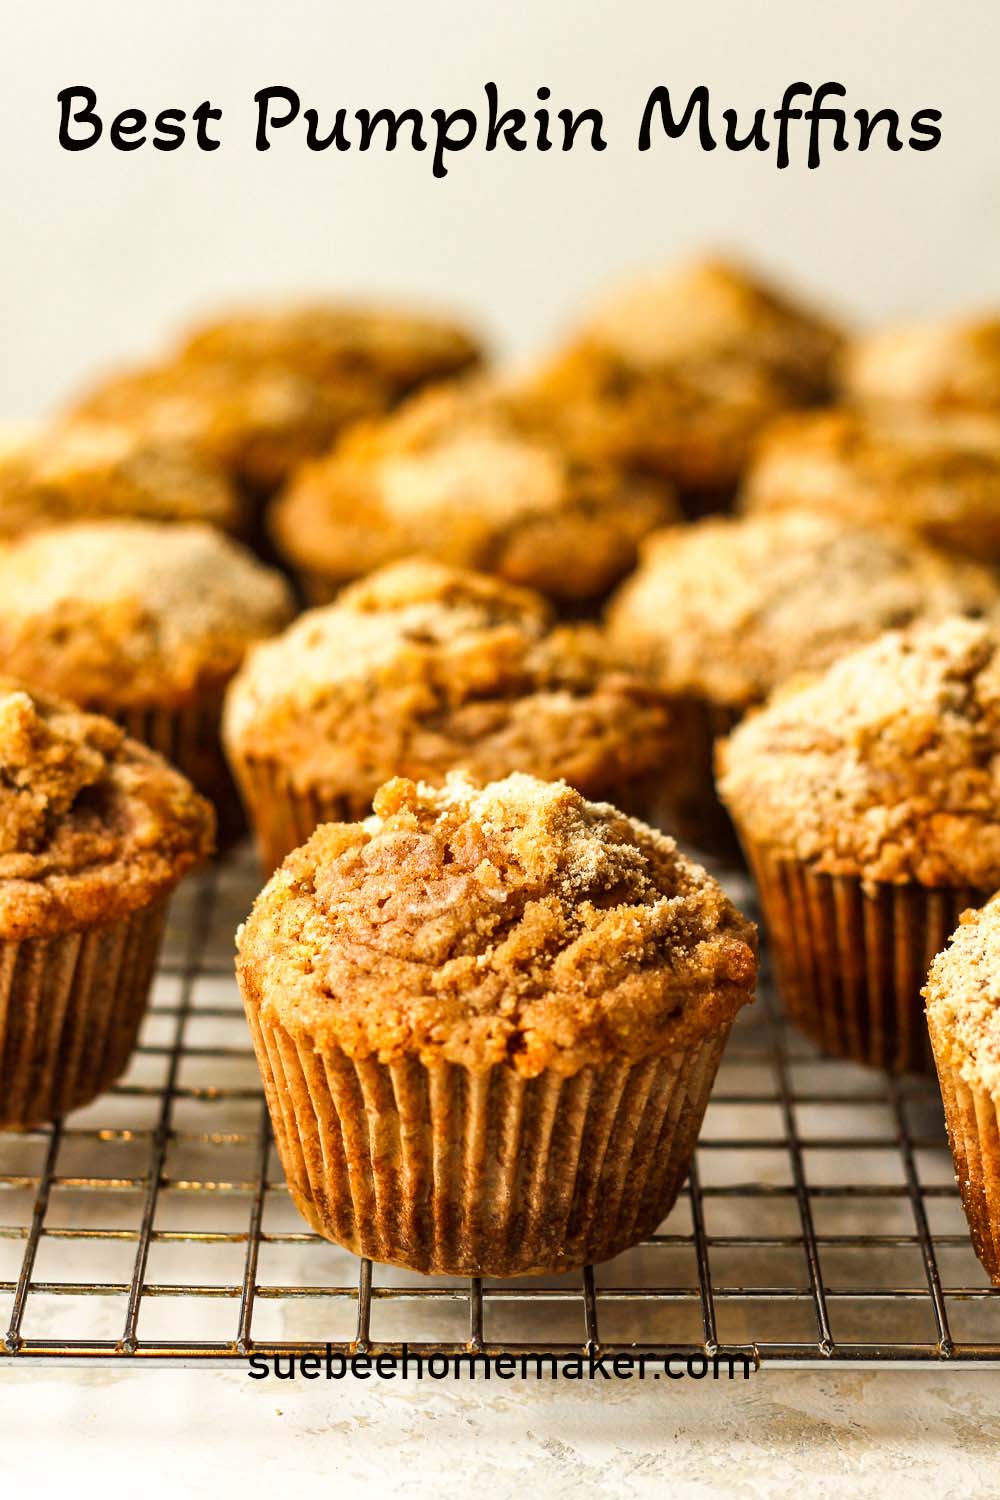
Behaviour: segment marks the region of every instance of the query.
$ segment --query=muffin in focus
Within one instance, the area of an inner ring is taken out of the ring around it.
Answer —
[[[606,617],[610,640],[643,666],[671,701],[677,736],[687,755],[664,783],[654,821],[672,828],[687,841],[719,854],[731,851],[732,828],[714,789],[713,742],[790,678],[824,669],[838,657],[892,628],[958,614],[1000,617],[1000,583],[991,569],[938,550],[904,530],[859,526],[807,512],[791,511],[736,519],[714,518],[652,534],[643,545],[639,568],[613,598]]]
[[[1000,1286],[1000,897],[995,897],[980,910],[966,912],[947,949],[933,959],[924,993],[927,1003],[927,1021],[944,1104],[947,1128],[958,1181],[975,1251],[995,1286]]]
[[[75,413],[119,422],[139,431],[186,441],[219,462],[254,496],[273,492],[298,463],[327,449],[347,426],[365,416],[383,412],[420,385],[453,376],[479,363],[481,347],[465,329],[447,320],[390,309],[331,303],[239,312],[198,328],[159,363],[111,375],[79,400]]]
[[[171,437],[148,436],[111,422],[76,421],[28,431],[16,441],[0,443],[0,538],[14,537],[47,526],[87,518],[130,517],[156,521],[202,521],[229,531],[241,531],[245,519],[241,502],[224,472],[190,445]]]
[[[224,692],[250,646],[286,626],[293,612],[289,588],[279,574],[259,564],[245,548],[206,525],[165,526],[136,521],[80,523],[33,533],[0,550],[0,671],[118,721],[130,735],[151,745],[181,769],[216,806],[226,838],[240,828],[239,804],[220,742],[220,722]]]
[[[132,1052],[146,1003],[170,893],[184,874],[212,852],[213,812],[181,775],[145,746],[126,738],[119,726],[5,679],[0,680],[0,1128],[28,1127],[54,1118],[102,1093],[124,1071]]]
[[[809,509],[853,523],[903,525],[941,546],[997,563],[1000,559],[1000,418],[976,413],[914,413],[834,410],[788,417],[775,424],[762,439],[742,492],[742,508],[751,513],[789,509]]]
[[[842,343],[837,328],[738,265],[715,259],[685,263],[625,286],[592,313],[569,343],[550,360],[540,375],[540,388],[573,412],[596,457],[677,485],[689,514],[728,505],[756,438],[764,426],[783,412],[824,400],[830,391],[834,359]]]
[[[554,626],[541,596],[427,560],[398,563],[345,590],[338,603],[305,613],[280,637],[255,648],[228,691],[223,737],[267,866],[272,867],[323,821],[347,821],[368,815],[376,788],[396,775],[439,785],[451,769],[463,769],[480,784],[523,770],[547,780],[564,779],[590,797],[639,805],[648,775],[662,776],[673,746],[671,719],[659,693],[609,649],[600,631],[591,626]]]
[[[720,794],[733,817],[757,883],[782,997],[790,1017],[828,1053],[893,1070],[928,1070],[931,1061],[920,996],[930,961],[944,945],[966,906],[979,905],[1000,883],[1000,635],[986,622],[957,618],[890,633],[834,663],[824,674],[806,685],[778,693],[763,710],[745,720],[719,748]]]
[[[850,343],[843,354],[841,382],[844,398],[865,405],[909,411],[961,411],[1000,414],[1000,316],[985,317],[880,328]]]
[[[612,1256],[654,1231],[670,1210],[687,1171],[722,1050],[737,1010],[752,998],[755,975],[754,933],[713,880],[679,854],[672,840],[565,787],[516,774],[479,790],[455,775],[440,790],[398,779],[379,789],[373,815],[362,823],[325,825],[272,876],[238,935],[238,974],[280,1155],[293,1201],[315,1231],[363,1256],[436,1274],[509,1276],[557,1272]]]
[[[558,409],[526,390],[481,382],[425,392],[382,421],[357,427],[330,455],[303,467],[271,510],[271,531],[280,554],[298,571],[311,602],[327,603],[346,582],[388,562],[420,551],[452,565],[478,569],[535,589],[568,607],[596,601],[634,565],[638,542],[650,529],[678,515],[670,497],[644,484],[622,477],[614,468],[578,456],[576,435],[568,430]]]

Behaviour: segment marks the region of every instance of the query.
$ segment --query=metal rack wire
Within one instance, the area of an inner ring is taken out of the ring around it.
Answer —
[[[178,894],[141,1046],[127,1075],[112,1092],[51,1129],[0,1135],[0,1363],[225,1363],[262,1355],[402,1351],[426,1354],[614,1351],[749,1358],[759,1365],[1000,1365],[1000,1291],[992,1291],[972,1251],[952,1173],[936,1087],[930,1080],[894,1080],[821,1057],[781,1020],[767,987],[733,1030],[685,1192],[657,1234],[615,1260],[576,1274],[505,1282],[424,1277],[359,1260],[306,1231],[289,1199],[271,1142],[260,1086],[232,974],[232,937],[258,886],[254,862],[244,853],[191,882]]]

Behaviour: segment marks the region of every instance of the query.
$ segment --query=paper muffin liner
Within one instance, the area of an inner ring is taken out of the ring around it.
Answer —
[[[428,1066],[413,1057],[393,1064],[351,1059],[339,1048],[316,1049],[260,1015],[255,999],[243,993],[277,1146],[294,1203],[315,1232],[365,1257],[431,1274],[511,1276],[558,1272],[613,1256],[654,1231],[669,1211],[686,1176],[729,1027],[683,1050],[638,1062],[624,1060],[564,1077],[549,1071],[527,1080],[504,1064],[477,1073],[447,1061]]]
[[[717,793],[714,776],[714,748],[716,740],[732,731],[740,717],[738,711],[697,698],[684,697],[670,700],[677,748],[668,765],[629,784],[622,794],[620,805],[628,813],[675,836],[682,845],[730,863],[742,863],[742,852],[732,822]]]
[[[113,719],[132,737],[155,749],[184,774],[215,807],[218,825],[217,838],[220,850],[229,847],[246,832],[246,822],[243,807],[221,744],[222,693],[214,692],[193,702],[178,706],[150,706],[125,709],[106,704],[97,709]]]
[[[27,1127],[48,1121],[86,1103],[107,1089],[124,1071],[132,1054],[146,1006],[167,909],[166,897],[110,925],[64,935],[0,942],[0,1128]]]
[[[305,842],[320,823],[358,821],[372,812],[372,797],[327,793],[320,789],[303,790],[294,786],[286,770],[273,762],[243,756],[231,749],[230,762],[256,838],[261,865],[269,873],[293,850]]]
[[[859,878],[818,873],[800,862],[777,858],[764,848],[747,845],[747,857],[757,885],[780,995],[789,1018],[827,1054],[894,1072],[933,1072],[933,1062],[921,993],[932,958],[946,945],[964,909],[981,905],[986,895],[969,887],[924,887],[915,882],[864,884]]]
[[[1000,1286],[1000,1106],[985,1091],[971,1087],[947,1059],[947,1048],[937,1036],[932,1022],[930,1033],[945,1112],[946,1125],[958,1183],[974,1249],[994,1285]]]

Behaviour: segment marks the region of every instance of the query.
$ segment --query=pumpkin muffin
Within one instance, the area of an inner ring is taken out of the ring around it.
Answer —
[[[26,1127],[48,1120],[89,1101],[118,1078],[129,1060],[144,1011],[169,895],[184,873],[211,853],[213,828],[212,810],[180,775],[151,750],[125,737],[118,725],[0,678],[0,1128]]]
[[[687,1172],[715,1072],[735,1013],[752,997],[755,974],[754,933],[714,881],[680,854],[671,839],[566,787],[518,774],[479,789],[454,774],[440,790],[399,778],[379,789],[373,815],[361,823],[324,825],[274,873],[238,936],[238,974],[280,1154],[293,1199],[313,1230],[361,1255],[431,1273],[505,1276],[557,1272],[612,1256],[654,1231],[669,1211]]]
[[[540,375],[540,389],[573,411],[596,456],[678,485],[689,513],[728,504],[757,435],[776,415],[823,400],[828,395],[841,335],[831,324],[734,263],[708,259],[684,264],[625,286],[594,311],[567,346],[553,357]]]
[[[203,521],[232,532],[241,529],[244,517],[241,504],[225,473],[190,446],[172,437],[147,436],[110,422],[78,421],[27,431],[19,437],[0,443],[0,537],[12,537],[53,524],[94,517],[133,517],[163,521]]]
[[[300,574],[309,599],[327,603],[345,582],[395,559],[420,551],[457,566],[481,569],[516,584],[532,587],[569,607],[597,599],[634,565],[638,541],[653,527],[678,515],[671,499],[647,485],[624,479],[612,468],[577,457],[576,434],[569,431],[559,410],[524,388],[472,383],[426,392],[383,421],[357,427],[329,456],[303,467],[271,512],[271,530],[279,551]]]
[[[947,1127],[959,1185],[976,1253],[995,1286],[1000,1286],[1000,898],[994,897],[982,910],[965,912],[948,948],[933,960],[924,993],[927,1003],[927,1021],[944,1104]]]
[[[744,518],[712,518],[655,533],[643,543],[639,568],[612,599],[607,618],[610,640],[645,667],[671,701],[678,738],[686,746],[687,758],[666,780],[655,819],[703,848],[726,854],[734,846],[731,825],[715,793],[712,761],[713,741],[791,676],[823,669],[839,656],[894,627],[955,614],[1000,616],[1000,585],[992,570],[937,550],[906,531],[853,525],[807,512],[782,512]]]
[[[919,995],[932,957],[943,947],[961,912],[1000,886],[1000,635],[991,623],[955,618],[891,633],[837,661],[819,679],[777,694],[763,710],[743,722],[719,748],[720,792],[732,815],[756,878],[783,1000],[792,1018],[828,1052],[895,1070],[928,1068],[930,1061]]]
[[[914,413],[832,410],[788,417],[773,426],[762,440],[745,483],[741,505],[747,512],[810,509],[857,524],[903,524],[934,543],[996,563],[1000,558],[1000,418],[974,413]]]
[[[110,376],[79,401],[76,414],[113,420],[147,433],[187,441],[222,464],[252,495],[270,494],[299,462],[328,448],[345,427],[363,417],[383,412],[420,385],[457,374],[480,362],[480,346],[464,329],[447,321],[393,310],[334,304],[316,304],[238,313],[197,329],[159,363]]]
[[[568,782],[599,799],[640,799],[645,779],[654,770],[661,779],[673,745],[671,720],[659,693],[619,661],[595,626],[554,626],[543,598],[492,579],[425,560],[398,563],[344,591],[338,603],[305,613],[280,637],[255,648],[229,690],[224,717],[224,741],[268,867],[272,867],[323,821],[346,821],[367,816],[376,788],[396,774],[439,784],[450,769],[464,769],[481,784],[518,770]]]
[[[1000,416],[1000,315],[973,319],[935,322],[879,329],[852,342],[845,350],[842,371],[842,389],[846,398],[861,404],[915,411],[979,411]]]
[[[280,630],[292,616],[291,594],[281,576],[259,564],[245,548],[207,526],[164,526],[136,521],[88,522],[36,532],[0,549],[0,670],[111,718],[173,762],[216,804],[226,837],[240,828],[239,803],[219,741],[224,690],[252,644]]]

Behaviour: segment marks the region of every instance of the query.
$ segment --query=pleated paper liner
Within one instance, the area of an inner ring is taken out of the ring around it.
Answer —
[[[294,785],[286,770],[270,761],[243,756],[231,751],[231,764],[255,835],[262,867],[268,873],[283,861],[286,855],[306,841],[320,823],[357,821],[370,815],[372,810],[371,796],[330,795],[320,790],[301,790]]]
[[[984,1091],[972,1088],[947,1060],[947,1049],[936,1035],[932,1022],[931,1030],[949,1140],[955,1165],[956,1176],[975,1251],[994,1285],[1000,1287],[1000,1105]]]
[[[129,735],[156,750],[184,774],[215,807],[218,821],[218,842],[220,849],[228,848],[246,832],[246,819],[240,798],[222,748],[220,728],[223,695],[220,691],[180,706],[149,706],[124,709],[106,705],[97,708],[121,725]]]
[[[294,1202],[314,1231],[362,1256],[432,1274],[512,1276],[556,1272],[612,1257],[655,1230],[669,1211],[684,1181],[729,1028],[672,1055],[585,1069],[568,1078],[550,1071],[526,1080],[505,1064],[477,1073],[451,1063],[354,1061],[337,1048],[319,1051],[258,1014],[256,1001],[243,994],[280,1156]]]
[[[0,1128],[25,1127],[48,1121],[86,1103],[104,1091],[123,1073],[133,1052],[146,1005],[167,909],[165,898],[113,924],[65,935],[0,943]]]
[[[916,883],[864,885],[859,878],[819,873],[798,862],[774,857],[764,848],[747,845],[747,855],[757,886],[780,995],[788,1017],[827,1054],[894,1072],[933,1072],[933,1061],[921,993],[932,958],[947,945],[964,909],[982,904],[987,895],[970,887],[925,887]]]

